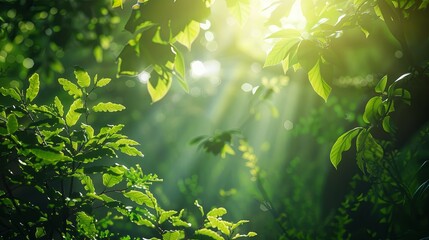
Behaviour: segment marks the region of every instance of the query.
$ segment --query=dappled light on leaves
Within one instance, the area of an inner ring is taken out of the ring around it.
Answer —
[[[0,7],[0,160],[0,234],[2,239],[236,239],[245,238],[272,239],[425,239],[428,235],[429,164],[429,127],[427,94],[429,87],[428,31],[429,2],[409,0],[267,0],[178,0],[50,1],[7,0]]]

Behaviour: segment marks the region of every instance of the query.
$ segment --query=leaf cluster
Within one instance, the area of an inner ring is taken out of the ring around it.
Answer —
[[[101,102],[89,107],[88,97],[92,92],[109,84],[110,78],[99,78],[96,74],[92,79],[84,69],[75,67],[76,82],[61,78],[57,81],[74,101],[68,106],[64,106],[60,98],[56,97],[51,104],[39,105],[35,103],[40,87],[39,74],[33,74],[29,79],[29,87],[25,90],[14,88],[0,88],[1,94],[15,101],[14,105],[0,107],[0,149],[3,167],[1,171],[0,206],[1,236],[7,239],[25,238],[72,239],[76,238],[95,239],[105,239],[116,238],[129,239],[133,237],[118,233],[112,228],[117,222],[124,221],[146,229],[145,234],[156,239],[183,239],[189,234],[205,234],[208,228],[220,227],[216,224],[228,224],[228,236],[244,221],[234,226],[228,222],[214,219],[214,224],[209,225],[209,219],[225,214],[226,210],[221,208],[223,212],[216,215],[214,209],[207,216],[206,225],[197,231],[198,226],[191,228],[191,224],[184,220],[184,210],[163,210],[150,190],[150,186],[155,182],[163,181],[154,174],[144,172],[140,165],[127,166],[120,163],[123,156],[143,157],[143,153],[137,149],[138,142],[121,133],[124,125],[108,125],[99,129],[95,129],[85,121],[92,112],[114,112],[121,111],[126,108],[118,103]],[[251,233],[245,235],[236,235],[250,237],[257,234]],[[189,233],[185,233],[185,229],[195,229]],[[219,240],[217,233],[211,237]]]

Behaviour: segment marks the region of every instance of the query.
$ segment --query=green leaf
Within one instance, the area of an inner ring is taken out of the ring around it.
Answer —
[[[82,114],[74,111],[83,107],[83,103],[81,99],[76,99],[71,105],[69,110],[67,114],[66,115],[66,124],[71,127],[75,125],[79,119],[81,115]]]
[[[82,92],[78,87],[78,86],[68,80],[63,78],[59,78],[58,81],[63,87],[63,88],[69,95],[74,97],[76,99],[82,97]]]
[[[111,79],[109,78],[103,78],[99,80],[98,80],[96,84],[97,87],[103,87],[107,85],[111,82]]]
[[[350,149],[351,145],[351,142],[362,129],[362,128],[357,127],[357,128],[352,129],[341,135],[336,141],[332,147],[330,153],[330,158],[331,162],[336,169],[337,169],[338,164],[341,162],[342,158],[342,153]]]
[[[7,123],[6,125],[8,133],[11,134],[15,133],[18,129],[18,121],[15,115],[16,114],[10,114],[7,119]]]
[[[209,220],[211,227],[216,228],[224,234],[228,236],[230,235],[230,231],[224,221],[217,219],[216,217],[208,216],[207,219]]]
[[[60,116],[63,116],[64,114],[64,108],[62,103],[58,97],[56,95],[54,99],[54,104]]]
[[[82,123],[81,126],[81,128],[85,129],[85,131],[87,135],[88,139],[92,139],[94,135],[94,128],[93,130],[92,126]]]
[[[177,78],[183,90],[184,88],[185,92],[189,93],[189,87],[185,78],[185,65],[183,56],[181,52],[176,48],[174,48],[176,53],[174,66]]]
[[[36,73],[34,73],[29,79],[29,86],[27,90],[26,91],[26,98],[29,102],[33,101],[38,94],[39,92],[40,86],[39,75]]]
[[[122,181],[123,177],[122,175],[118,175],[114,174],[105,173],[102,175],[103,185],[107,187],[112,187],[116,185]]]
[[[101,63],[103,60],[103,51],[101,47],[100,46],[96,46],[93,50],[93,54],[97,63]]]
[[[181,214],[184,211],[182,210],[179,214],[179,216],[173,216],[171,217],[172,225],[178,227],[187,227],[185,228],[191,227],[191,224],[182,220],[181,218],[180,220]]]
[[[83,176],[81,180],[81,182],[85,189],[86,190],[90,193],[94,193],[95,192],[95,188],[92,180],[89,176]]]
[[[169,231],[165,233],[161,236],[164,237],[161,239],[166,240],[176,240],[183,239],[183,232],[181,231]]]
[[[102,102],[103,103],[99,103],[95,106],[92,107],[93,111],[98,112],[114,112],[121,111],[125,109],[125,106],[124,106],[120,104],[109,102],[106,103]]]
[[[50,164],[55,164],[59,161],[67,159],[68,158],[64,156],[62,152],[55,152],[51,150],[46,150],[38,148],[32,148],[34,149],[29,149],[30,152],[34,154],[37,158],[41,159],[43,163]]]
[[[88,197],[102,201],[104,201],[104,199],[100,196],[95,193],[96,192],[90,192],[92,193],[87,193],[86,196]]]
[[[97,235],[97,231],[96,227],[94,223],[94,218],[90,216],[88,216],[85,212],[81,211],[82,212],[77,212],[76,215],[77,228],[79,232],[83,234],[83,235],[91,238],[95,238]]]
[[[321,74],[320,69],[320,61],[317,61],[317,62],[314,66],[308,73],[309,80],[314,91],[327,102],[327,100],[331,91],[331,87],[326,83]]]
[[[202,228],[202,229],[197,230],[196,229],[195,234],[199,235],[203,235],[213,238],[211,239],[220,240],[224,240],[224,238],[214,231],[206,228]]]
[[[249,232],[246,234],[239,234],[237,233],[232,239],[244,238],[253,237],[257,236],[257,233],[253,232]]]
[[[112,8],[116,8],[119,7],[123,8],[123,1],[121,0],[113,0],[112,7]]]
[[[375,87],[375,92],[378,93],[383,93],[386,87],[387,83],[387,75],[385,75],[377,84]]]
[[[227,154],[234,155],[235,155],[235,151],[233,150],[229,144],[224,144],[221,151],[221,158],[225,158]]]
[[[171,210],[167,211],[165,211],[161,212],[158,222],[160,223],[158,224],[161,224],[177,213],[177,211]]]
[[[378,96],[371,98],[367,103],[365,107],[365,111],[363,115],[363,119],[365,123],[374,123],[379,120],[381,113],[380,115],[379,108],[383,105],[382,102],[382,97]]]
[[[119,141],[114,142],[119,145],[141,145],[136,141],[130,139],[124,138],[122,139],[117,140]]]
[[[184,79],[185,77],[185,66],[184,59],[183,55],[178,48],[174,47],[174,51],[176,54],[175,58],[174,67],[177,73]]]
[[[0,89],[0,93],[4,96],[9,96],[17,101],[21,101],[21,97],[19,93],[16,89],[10,88],[7,89],[2,87]]]
[[[139,191],[134,190],[130,190],[130,191],[123,194],[126,197],[140,205],[142,205],[144,204],[152,208],[154,207],[154,205],[150,198],[145,194]]]
[[[137,156],[144,157],[143,153],[136,149],[136,148],[129,146],[123,146],[125,147],[121,147],[120,150],[121,152],[130,156]]]
[[[250,0],[228,0],[226,1],[228,9],[235,19],[242,25],[246,22],[250,13]]]
[[[168,92],[171,86],[171,77],[169,76],[164,76],[162,77],[157,74],[153,74],[154,76],[148,81],[147,88],[152,100],[152,102],[156,102],[162,99]]]
[[[46,235],[46,233],[44,229],[44,227],[36,227],[35,237],[38,238],[40,238]]]
[[[204,211],[203,207],[199,204],[198,200],[195,200],[194,204],[199,210],[201,214],[201,216],[204,216]]]
[[[183,31],[182,31],[175,37],[176,41],[187,47],[190,51],[191,50],[191,46],[194,41],[197,37],[200,31],[200,26],[199,22],[192,20],[184,29]]]
[[[249,222],[248,220],[241,220],[236,223],[232,225],[231,230],[233,230],[242,225]]]
[[[265,61],[264,66],[265,67],[274,65],[278,64],[287,57],[288,54],[292,48],[298,44],[299,40],[297,39],[282,39],[275,44],[268,54]]]
[[[227,210],[226,209],[221,207],[222,208],[215,208],[210,211],[207,213],[207,217],[211,216],[212,217],[220,217],[226,214],[227,212]]]
[[[79,67],[76,66],[74,72],[75,76],[77,80],[78,85],[83,88],[89,87],[91,81],[90,78],[89,74],[83,69]]]
[[[392,133],[392,128],[390,120],[390,116],[387,116],[383,119],[382,124],[383,130],[388,133]]]
[[[116,202],[116,200],[114,200],[114,199],[110,197],[105,194],[100,194],[102,195],[98,195],[103,199],[103,201],[107,203]]]

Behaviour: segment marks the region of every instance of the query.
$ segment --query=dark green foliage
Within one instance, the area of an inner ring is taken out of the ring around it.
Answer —
[[[32,239],[36,238],[63,239],[103,239],[118,238],[122,235],[112,227],[115,223],[124,221],[146,229],[146,237],[158,237],[164,239],[182,239],[201,234],[205,235],[213,229],[221,230],[221,235],[215,233],[216,239],[236,237],[251,237],[257,235],[252,232],[240,235],[235,229],[244,221],[233,223],[217,218],[226,213],[224,208],[214,209],[208,212],[203,226],[192,226],[183,217],[184,211],[163,210],[150,190],[152,183],[162,181],[155,174],[144,173],[140,165],[127,166],[112,160],[123,158],[124,155],[142,157],[143,153],[135,147],[140,144],[121,133],[124,125],[109,125],[96,130],[85,121],[92,112],[116,112],[126,108],[120,104],[99,102],[95,105],[87,100],[90,94],[109,83],[110,79],[91,78],[85,70],[76,67],[75,72],[77,85],[71,81],[61,78],[59,82],[67,93],[74,99],[70,107],[64,106],[60,98],[55,97],[53,103],[46,105],[38,105],[34,102],[39,90],[39,74],[33,74],[29,80],[29,87],[25,90],[0,88],[2,95],[11,97],[15,101],[14,105],[0,107],[0,148],[2,163],[0,197],[0,231],[3,239]],[[196,204],[203,216],[204,212],[200,205]]]
[[[0,239],[132,239],[136,238],[169,239],[232,239],[257,236],[263,239],[419,239],[428,237],[429,167],[428,87],[429,61],[428,0],[313,0],[273,1],[267,10],[265,29],[251,29],[251,39],[266,33],[271,48],[266,54],[236,41],[238,33],[229,19],[219,24],[211,16],[213,0],[140,0],[133,3],[122,1],[24,1],[5,0],[0,11],[0,73],[1,82],[0,129]],[[187,85],[189,59],[202,62],[213,57],[218,61],[223,74]],[[126,130],[136,135],[147,134],[145,154],[152,157],[148,162],[166,172],[172,179],[164,190],[156,187],[161,180],[137,164],[129,164],[133,160],[142,161],[143,154],[138,142],[125,135]],[[54,73],[63,73],[65,66],[92,60],[92,54],[104,75],[129,75],[120,79],[92,77],[82,68],[77,67],[66,77],[75,76],[76,80],[58,78],[60,93],[53,91]],[[250,0],[225,0],[224,7],[243,28],[252,10]],[[223,206],[205,210],[195,199],[211,202],[209,206],[224,205],[234,219],[249,218],[252,231],[242,234],[236,230],[248,220],[228,221],[223,218],[227,212]],[[294,4],[300,5],[305,23],[300,30],[284,23]],[[141,73],[151,77],[142,81],[152,102],[164,101],[147,111],[139,81],[133,77]],[[190,155],[181,143],[187,142],[191,132],[197,136],[191,142],[210,155]],[[178,94],[164,99],[176,80],[191,97]],[[220,78],[212,93],[201,91],[200,86],[213,83],[211,78]],[[199,136],[213,129],[240,129],[227,131],[218,130],[211,136]],[[174,194],[175,186],[184,195],[185,201]],[[174,205],[178,210],[165,210],[160,205]],[[117,27],[121,22],[127,32],[123,35],[117,33],[124,29]],[[243,125],[235,125],[237,117],[242,117]],[[226,159],[222,161],[207,161],[218,156]],[[114,58],[118,60],[117,65],[107,63]],[[204,47],[214,55],[202,53]],[[208,42],[219,44],[209,49]],[[240,84],[247,98],[238,90]],[[18,79],[29,79],[23,85]]]
[[[2,65],[3,77],[14,75],[26,78],[39,69],[42,75],[48,74],[50,78],[44,80],[53,83],[52,73],[63,73],[65,69],[63,59],[65,53],[70,46],[77,50],[88,46],[91,50],[90,57],[100,63],[103,59],[103,55],[110,47],[112,40],[110,35],[118,25],[120,18],[115,16],[104,0],[93,1],[89,2],[80,0],[64,1],[40,1],[36,3],[30,0],[19,1],[13,0],[2,1],[0,12],[0,50],[6,50],[7,54],[2,56],[7,65]],[[18,55],[25,56],[25,60],[17,58]]]

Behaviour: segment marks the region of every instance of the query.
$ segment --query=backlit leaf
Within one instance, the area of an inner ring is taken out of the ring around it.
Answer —
[[[200,235],[204,235],[210,237],[215,240],[224,240],[224,238],[214,231],[206,228],[202,228],[204,229],[200,229],[196,231],[195,230],[195,234]]]
[[[140,151],[133,147],[129,146],[123,146],[125,147],[121,147],[120,150],[122,152],[125,154],[129,155],[130,156],[138,156],[143,157],[144,155]]]
[[[226,209],[221,207],[222,208],[215,208],[208,212],[207,215],[207,216],[216,217],[220,217],[226,214],[227,212],[227,210]]]
[[[363,118],[364,122],[369,123],[373,123],[377,121],[380,117],[380,114],[379,109],[382,105],[382,99],[380,96],[376,96],[376,97],[371,98],[367,103],[365,107],[365,112],[364,110]]]
[[[90,193],[94,193],[95,192],[95,188],[92,180],[89,176],[83,176],[81,180],[81,182],[85,189],[86,190]]]
[[[123,138],[125,139],[119,139],[118,141],[114,142],[119,145],[141,145],[138,142],[131,139],[127,139]]]
[[[93,50],[93,54],[97,63],[101,63],[103,60],[103,51],[101,47],[100,46],[96,46]]]
[[[377,84],[375,87],[375,91],[376,93],[380,93],[384,92],[385,89],[387,84],[387,75],[385,75]]]
[[[75,67],[74,73],[77,80],[78,85],[83,88],[88,87],[90,84],[90,77],[88,73],[83,69],[79,67]]]
[[[329,96],[331,91],[331,87],[326,83],[321,74],[320,69],[320,61],[318,61],[315,65],[308,73],[309,80],[313,89],[319,96],[323,98],[326,102]]]
[[[235,19],[242,25],[246,22],[250,13],[250,0],[228,0],[226,1],[228,9]]]
[[[99,103],[95,106],[92,107],[93,111],[98,112],[114,112],[121,111],[125,109],[125,106],[124,106],[120,104],[109,102],[105,103]]]
[[[63,116],[64,114],[64,109],[63,105],[60,100],[56,95],[54,99],[54,104],[60,116]]]
[[[264,66],[265,67],[274,65],[278,64],[284,59],[285,59],[289,52],[294,46],[298,44],[299,40],[297,39],[282,39],[275,44],[268,54],[265,61]]]
[[[92,126],[84,124],[83,122],[81,125],[81,128],[85,129],[85,131],[87,135],[88,139],[89,139],[93,138],[94,134],[94,130]]]
[[[69,126],[74,126],[77,122],[79,119],[81,115],[82,114],[74,111],[83,107],[83,104],[81,99],[78,99],[74,101],[70,107],[69,111],[68,112],[66,115],[66,124]]]
[[[162,236],[162,240],[176,240],[183,239],[181,235],[181,231],[169,231],[165,233]]]
[[[12,88],[6,88],[8,89],[1,87],[0,89],[0,93],[4,96],[9,96],[17,101],[20,101],[21,99],[21,97],[17,90]]]
[[[158,222],[160,223],[158,224],[161,224],[171,217],[172,216],[176,214],[177,212],[178,211],[170,210],[169,211],[165,211],[161,212]]]
[[[151,200],[147,195],[142,192],[134,190],[130,190],[130,191],[123,194],[126,197],[140,205],[146,204],[147,206],[153,208],[154,206],[153,202]]]
[[[174,65],[175,70],[177,78],[182,88],[188,93],[189,91],[189,87],[186,81],[185,76],[185,66],[183,54],[177,48],[173,48],[176,53]]]
[[[29,86],[27,90],[26,91],[26,98],[29,102],[33,101],[36,96],[38,95],[40,87],[39,75],[36,73],[34,73],[29,79]]]
[[[231,230],[233,230],[242,225],[243,224],[250,222],[247,220],[241,220],[236,223],[232,225]]]
[[[246,238],[253,237],[257,236],[257,233],[253,232],[250,232],[246,234],[238,234],[238,233],[231,239]]]
[[[222,149],[221,152],[221,157],[224,158],[225,158],[227,154],[234,155],[235,155],[235,151],[233,150],[229,144],[224,144]]]
[[[63,88],[68,94],[72,96],[76,99],[76,98],[80,98],[82,96],[82,92],[78,87],[78,86],[68,80],[63,78],[59,78],[58,81],[63,87]]]
[[[191,227],[191,224],[182,220],[181,218],[180,220],[180,213],[179,216],[173,216],[171,217],[172,223],[173,226],[180,227]]]
[[[121,0],[113,0],[112,7],[113,8],[121,7],[122,9],[123,5],[123,1]]]
[[[342,153],[350,149],[351,145],[351,142],[362,129],[360,128],[354,128],[341,135],[336,141],[332,147],[330,153],[330,158],[331,162],[336,169],[338,165],[341,162],[342,158]]]
[[[96,84],[97,87],[103,87],[109,84],[111,80],[110,78],[103,78],[99,80],[98,80]]]
[[[10,114],[7,119],[7,125],[6,123],[7,130],[9,134],[12,134],[18,130],[18,122],[16,117],[15,114]]]
[[[216,228],[224,234],[226,235],[230,235],[230,231],[227,226],[224,222],[224,221],[218,219],[218,218],[210,216],[208,216],[207,219],[209,220],[211,227]]]
[[[122,175],[117,175],[105,173],[102,175],[103,185],[107,187],[112,187],[121,182],[122,180]]]
[[[157,74],[153,74],[156,75],[148,82],[147,87],[152,100],[152,102],[156,102],[162,99],[168,92],[171,86],[171,78],[168,76],[162,77]]]
[[[195,200],[194,204],[199,210],[201,214],[201,216],[204,216],[204,211],[203,207],[199,204],[198,200]]]
[[[200,26],[199,22],[195,21],[192,20],[185,28],[183,31],[182,31],[175,37],[176,41],[187,47],[190,51],[192,44],[197,37],[200,31]]]
[[[94,223],[94,218],[86,214],[85,212],[81,211],[82,212],[77,212],[76,215],[77,228],[79,232],[80,232],[85,236],[90,237],[91,239],[96,237],[97,233],[97,231],[96,227]]]
[[[41,159],[43,163],[50,164],[55,164],[60,161],[66,159],[62,152],[55,152],[51,150],[46,150],[38,148],[32,148],[34,149],[30,149],[30,152],[34,154],[37,158]]]

